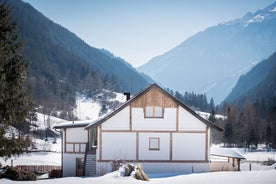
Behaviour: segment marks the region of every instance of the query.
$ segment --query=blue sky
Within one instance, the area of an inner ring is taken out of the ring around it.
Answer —
[[[117,56],[121,57],[131,64],[135,67],[142,65],[154,57],[162,54],[176,46],[192,35],[211,26],[217,25],[218,23],[239,18],[249,12],[254,12],[271,4],[276,0],[24,0],[53,21],[65,27],[78,36],[91,46],[99,48],[104,48],[110,51]]]

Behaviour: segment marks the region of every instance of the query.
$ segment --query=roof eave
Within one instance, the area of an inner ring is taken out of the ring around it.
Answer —
[[[87,127],[85,126],[89,125],[89,123],[85,124],[81,124],[77,125],[79,124],[66,125],[54,126],[53,129],[63,129],[70,128],[74,128]]]

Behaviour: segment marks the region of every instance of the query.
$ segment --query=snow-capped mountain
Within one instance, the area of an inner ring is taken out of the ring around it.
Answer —
[[[197,93],[206,93],[208,97],[214,97],[216,104],[220,102],[228,95],[240,76],[248,71],[260,61],[268,57],[276,51],[276,2],[271,5],[254,13],[248,13],[242,18],[227,22],[221,23],[196,34],[189,38],[173,49],[163,54],[152,59],[147,63],[139,68],[139,70],[149,75],[155,80],[170,88],[181,91],[193,91]]]

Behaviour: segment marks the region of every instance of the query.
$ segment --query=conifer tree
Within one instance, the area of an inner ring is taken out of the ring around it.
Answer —
[[[209,116],[208,120],[211,122],[215,123],[216,121],[215,111],[213,110],[212,110]]]
[[[25,122],[26,117],[31,109],[33,108],[33,104],[30,96],[28,91],[25,86],[25,82],[27,77],[27,66],[24,62],[21,54],[22,44],[18,39],[16,31],[16,24],[11,22],[10,11],[6,4],[1,3],[0,6],[0,157],[6,158],[12,156],[10,155],[19,154],[23,152],[26,145],[26,140],[25,136],[17,136],[21,134],[14,132],[12,133],[7,131],[12,127],[21,127],[20,125]],[[20,131],[19,128],[16,130]]]

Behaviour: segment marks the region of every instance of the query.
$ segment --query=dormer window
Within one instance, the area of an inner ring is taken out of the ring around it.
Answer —
[[[163,108],[159,106],[148,106],[147,108],[146,106],[145,113],[145,117],[148,118],[163,118]]]

